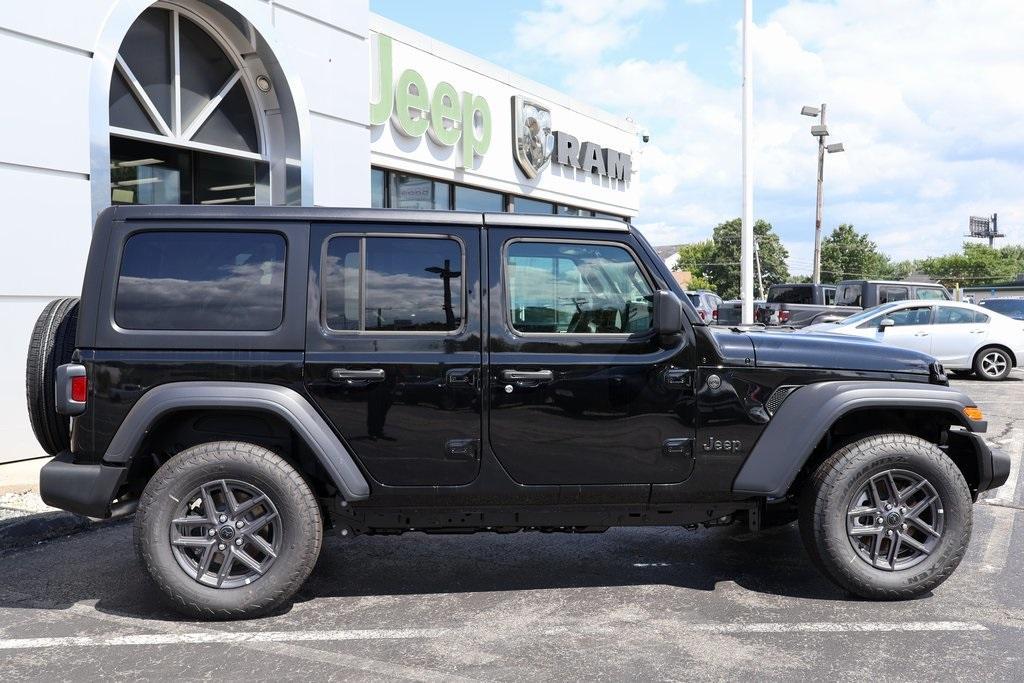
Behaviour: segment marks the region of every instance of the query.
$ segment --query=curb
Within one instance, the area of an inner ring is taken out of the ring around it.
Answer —
[[[37,544],[54,538],[76,534],[95,525],[94,521],[86,517],[62,511],[56,511],[27,515],[0,522],[0,553]]]

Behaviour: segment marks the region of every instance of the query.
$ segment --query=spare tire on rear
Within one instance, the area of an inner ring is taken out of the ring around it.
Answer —
[[[70,418],[56,413],[54,380],[56,368],[70,361],[75,349],[79,302],[77,296],[55,300],[46,305],[35,324],[29,344],[26,366],[26,390],[29,416],[33,431],[42,448],[53,456],[70,446]]]

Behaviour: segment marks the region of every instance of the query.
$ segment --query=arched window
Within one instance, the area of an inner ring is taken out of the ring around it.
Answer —
[[[111,160],[111,204],[267,204],[269,168],[263,147],[261,129],[245,85],[243,65],[233,50],[226,49],[213,32],[203,26],[201,20],[171,6],[156,6],[142,12],[121,43],[111,81],[109,105]]]

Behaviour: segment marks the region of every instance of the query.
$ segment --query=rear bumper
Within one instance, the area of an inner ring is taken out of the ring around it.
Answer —
[[[94,518],[105,518],[110,516],[111,501],[115,498],[126,477],[127,469],[100,464],[90,464],[74,463],[72,454],[68,451],[63,451],[40,469],[40,496],[47,505]]]

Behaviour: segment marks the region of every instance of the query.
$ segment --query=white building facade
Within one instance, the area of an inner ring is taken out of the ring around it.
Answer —
[[[43,456],[31,432],[24,397],[24,360],[32,325],[47,301],[79,293],[95,215],[111,204],[226,204],[359,206],[615,216],[627,219],[637,215],[636,130],[632,123],[582,105],[561,94],[369,12],[367,0],[42,0],[0,3],[0,80],[5,104],[0,109],[0,211],[5,259],[0,274],[0,341],[0,463]]]

